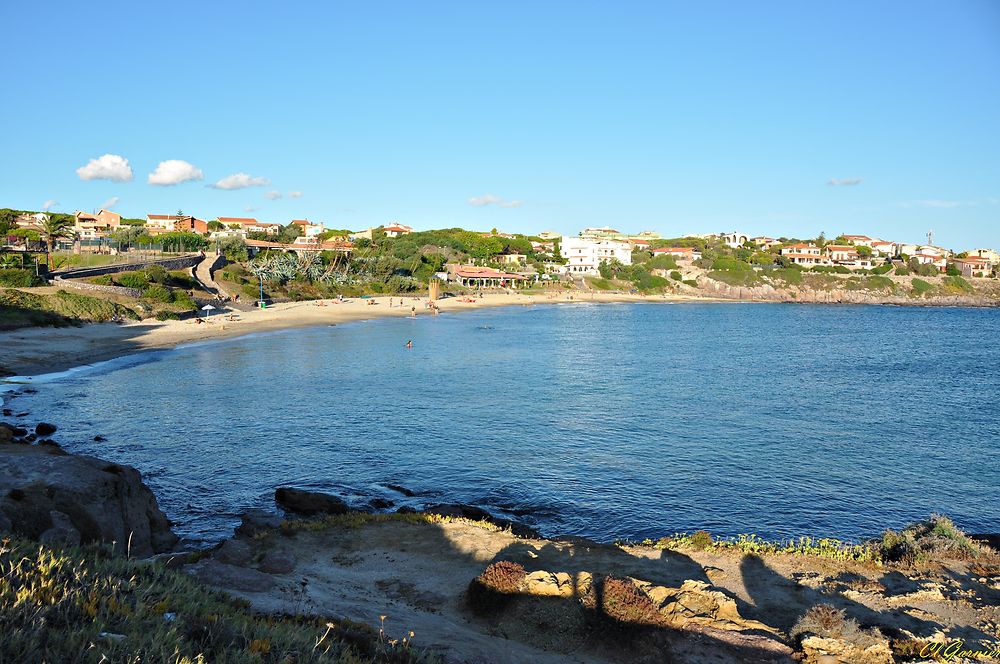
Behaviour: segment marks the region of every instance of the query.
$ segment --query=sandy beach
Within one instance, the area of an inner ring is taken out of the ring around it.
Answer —
[[[189,342],[236,337],[252,333],[294,328],[327,325],[392,316],[410,316],[415,306],[417,316],[432,316],[425,297],[382,296],[367,299],[351,298],[344,301],[326,300],[280,303],[267,308],[233,312],[235,320],[231,320],[229,312],[216,313],[201,325],[194,320],[160,322],[151,320],[122,324],[95,324],[66,328],[29,328],[0,332],[0,368],[19,376],[36,376],[112,359],[137,352],[170,348]],[[436,301],[441,314],[501,306],[524,306],[576,302],[675,302],[712,300],[686,296],[645,296],[633,294],[583,293],[576,292],[541,294],[494,293],[472,300],[468,298],[447,298]]]

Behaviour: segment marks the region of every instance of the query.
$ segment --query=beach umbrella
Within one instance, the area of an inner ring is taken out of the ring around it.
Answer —
[[[205,316],[207,317],[211,314],[209,314],[210,311],[215,309],[215,307],[209,304],[207,304],[200,309],[205,312]]]

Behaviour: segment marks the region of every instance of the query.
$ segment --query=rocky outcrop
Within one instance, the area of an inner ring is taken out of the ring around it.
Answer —
[[[704,294],[719,298],[746,301],[783,302],[789,303],[860,304],[880,304],[910,306],[970,306],[981,307],[998,306],[997,299],[979,295],[937,295],[925,298],[917,298],[870,290],[851,290],[839,288],[820,290],[803,286],[791,286],[784,288],[777,288],[769,284],[754,286],[734,286],[701,275],[697,280],[698,288]]]
[[[346,514],[350,509],[341,499],[326,493],[309,491],[285,487],[280,487],[275,492],[275,500],[278,505],[287,511],[307,516],[327,514],[332,515]]]
[[[136,557],[146,557],[169,550],[175,545],[177,538],[170,530],[170,522],[159,508],[153,494],[142,482],[140,473],[133,468],[111,463],[95,458],[68,454],[56,445],[40,445],[0,443],[0,529],[55,545],[71,545],[94,542],[113,543],[117,551]],[[6,436],[1,432],[10,428],[0,426],[0,436]]]
[[[809,635],[802,639],[801,646],[804,655],[803,664],[853,664],[861,662],[868,664],[893,664],[894,659],[889,640],[882,640],[872,644],[859,644],[844,640],[813,635]]]

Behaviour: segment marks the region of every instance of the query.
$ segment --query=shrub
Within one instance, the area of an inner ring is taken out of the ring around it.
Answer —
[[[893,270],[893,265],[887,262],[879,266],[872,269],[871,273],[875,275],[884,275]]]
[[[779,279],[791,285],[796,285],[802,283],[802,270],[798,268],[791,267],[779,269],[771,270],[768,274],[774,278]]]
[[[176,305],[186,310],[192,311],[197,310],[197,305],[188,293],[182,290],[175,290],[171,292],[171,301]]]
[[[170,277],[166,269],[160,265],[149,265],[144,271],[148,281],[151,282],[165,285],[168,284]]]
[[[143,297],[150,300],[158,302],[167,303],[172,300],[171,292],[166,288],[158,284],[153,284],[155,285],[148,286],[143,293]]]
[[[682,276],[680,272],[675,270],[670,272],[670,278],[676,281],[682,281]]]
[[[144,272],[125,272],[118,275],[116,282],[122,286],[139,290],[145,290],[149,285],[149,280]]]
[[[892,292],[896,291],[896,284],[890,278],[882,276],[870,276],[865,278],[862,282],[863,287],[868,290],[886,290]]]
[[[947,517],[933,514],[929,519],[908,526],[899,532],[890,530],[885,531],[879,543],[881,555],[884,561],[910,563],[921,561],[962,560],[980,557],[984,552],[983,547],[972,540]]]
[[[698,287],[698,283],[697,281],[692,279],[687,279],[689,280],[683,280],[682,283],[689,286],[694,287]]]
[[[700,550],[704,550],[712,546],[712,537],[710,533],[704,530],[698,530],[690,536],[690,545],[694,548]]]
[[[35,275],[33,270],[14,268],[0,269],[0,286],[15,287],[30,287],[43,285],[44,281],[41,278]]]
[[[518,592],[526,574],[524,567],[516,562],[506,561],[499,561],[488,566],[479,577],[480,582],[485,586],[499,592],[509,594]]]
[[[961,272],[957,268],[949,266],[946,270],[946,275],[953,277],[961,277]]]
[[[472,580],[468,588],[467,597],[468,604],[473,611],[480,614],[490,614],[503,609],[510,603],[518,591],[523,580],[526,575],[525,569],[520,564],[509,561],[499,561],[488,566],[481,575]]]
[[[172,311],[166,310],[162,310],[157,312],[155,316],[156,320],[160,321],[173,320],[179,320],[178,314]]]
[[[910,275],[910,270],[906,267],[900,266],[895,269],[894,274],[898,276],[906,276]]]
[[[819,604],[811,607],[795,625],[789,635],[798,640],[809,635],[815,635],[824,638],[834,639],[848,643],[858,650],[862,651],[885,640],[877,630],[863,630],[855,620],[846,617],[845,612],[827,604]]]
[[[633,624],[658,625],[664,622],[651,599],[628,579],[621,579],[608,575],[603,582],[602,610],[606,616],[620,623]]]
[[[111,275],[101,275],[90,279],[91,282],[98,285],[111,286],[115,283]]]

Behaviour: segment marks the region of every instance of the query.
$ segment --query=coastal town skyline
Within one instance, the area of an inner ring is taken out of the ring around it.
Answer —
[[[972,2],[948,7],[849,3],[827,8],[728,9],[725,13],[666,5],[639,5],[629,14],[590,5],[575,11],[521,6],[500,13],[465,7],[412,8],[396,4],[388,21],[373,8],[257,8],[252,13],[200,8],[179,3],[150,21],[145,8],[109,3],[97,8],[66,7],[67,19],[51,27],[54,41],[82,33],[117,35],[131,56],[109,58],[106,49],[76,49],[72,56],[33,49],[14,50],[3,67],[14,89],[39,91],[53,85],[59,98],[74,99],[72,115],[55,103],[16,103],[0,110],[16,160],[2,167],[0,193],[11,208],[68,212],[109,207],[129,218],[182,209],[207,218],[243,215],[266,220],[320,218],[330,227],[360,229],[396,220],[419,229],[461,226],[527,233],[605,225],[659,231],[664,237],[731,230],[803,237],[857,230],[916,242],[932,229],[941,244],[958,247],[995,246],[999,208],[1000,94],[985,82],[997,78],[999,10],[992,3]],[[36,7],[11,5],[2,11],[7,25],[28,31],[45,20]],[[145,43],[162,43],[180,33],[199,48],[164,52],[143,47],[128,31],[141,20]]]

